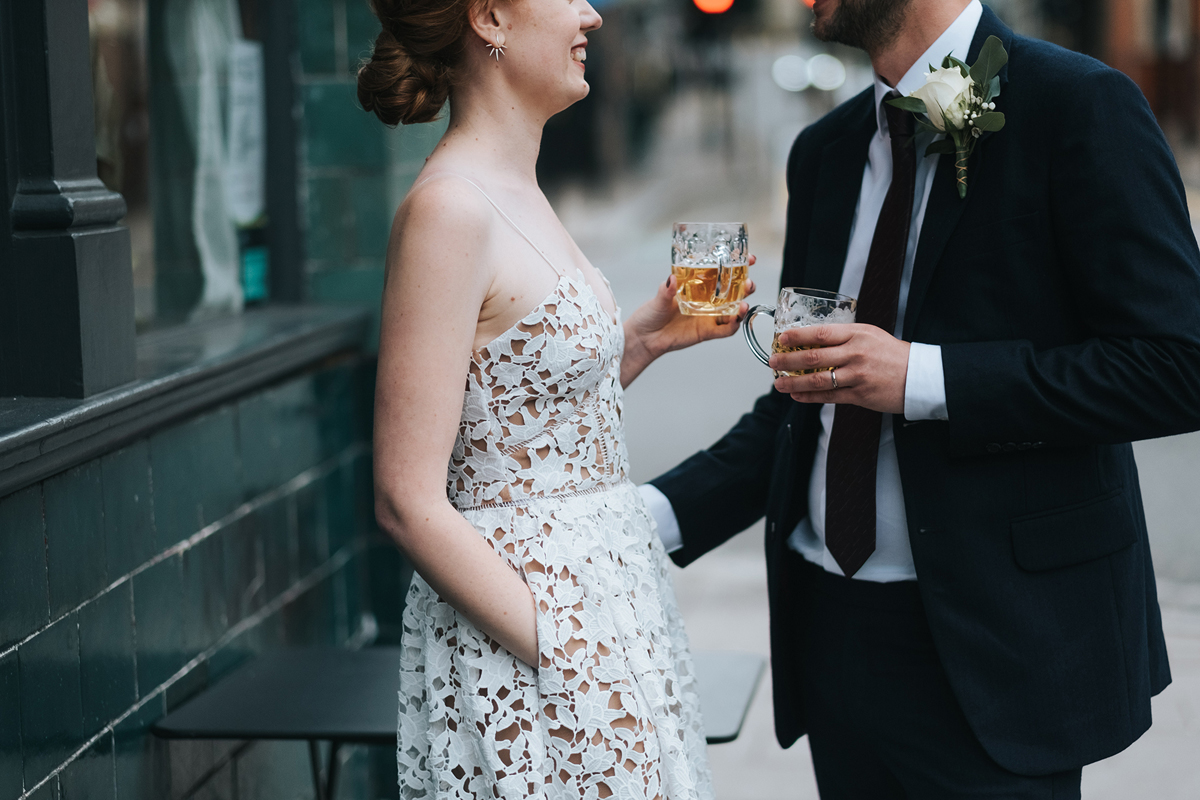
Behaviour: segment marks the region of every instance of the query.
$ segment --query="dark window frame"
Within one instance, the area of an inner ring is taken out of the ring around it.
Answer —
[[[136,377],[132,268],[128,230],[118,223],[126,212],[123,197],[105,188],[96,174],[91,66],[89,53],[87,0],[26,0],[0,4],[0,180],[7,192],[0,213],[0,396],[86,398],[132,382]],[[304,300],[303,243],[298,188],[298,127],[296,76],[299,72],[293,3],[288,0],[259,0],[258,11],[264,33],[267,132],[267,200],[271,303],[296,303]]]

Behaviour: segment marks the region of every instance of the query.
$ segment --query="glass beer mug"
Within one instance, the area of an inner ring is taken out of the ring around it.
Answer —
[[[672,254],[672,272],[675,276],[677,288],[676,297],[681,315],[732,316],[737,314],[738,303],[744,298],[748,267],[748,238],[745,223],[675,223],[673,229]]]
[[[829,291],[794,287],[781,288],[776,307],[761,305],[754,306],[746,317],[743,330],[747,342],[755,356],[766,366],[769,362],[769,354],[763,350],[752,332],[752,320],[759,314],[768,314],[774,318],[774,328],[772,342],[772,352],[776,353],[812,349],[808,347],[783,347],[778,340],[785,330],[813,325],[854,323],[857,303],[855,298]],[[816,368],[796,371],[773,370],[775,377],[809,374],[820,370]]]

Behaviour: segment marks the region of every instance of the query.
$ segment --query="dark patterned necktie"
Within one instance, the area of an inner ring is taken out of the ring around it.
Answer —
[[[853,576],[876,548],[876,473],[882,422],[882,413],[842,403],[836,407],[827,460],[825,536],[826,546],[847,577]],[[912,114],[885,104],[884,108],[890,132],[892,159],[892,177],[874,233],[857,305],[856,322],[877,326],[892,335],[895,328],[901,278],[908,241],[915,193],[916,165]]]

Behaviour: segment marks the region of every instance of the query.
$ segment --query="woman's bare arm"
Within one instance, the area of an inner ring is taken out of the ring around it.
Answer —
[[[464,387],[479,314],[493,280],[484,260],[494,214],[475,189],[455,181],[433,181],[408,199],[397,213],[388,252],[375,406],[374,457],[377,520],[439,596],[495,641],[526,663],[538,666],[536,615],[532,594],[524,582],[446,498],[447,469],[460,419]]]

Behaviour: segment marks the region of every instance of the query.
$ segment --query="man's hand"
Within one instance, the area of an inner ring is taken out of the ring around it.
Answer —
[[[773,384],[778,391],[790,394],[794,401],[804,403],[847,403],[882,412],[903,414],[910,343],[895,338],[876,326],[864,324],[836,324],[794,328],[786,331],[779,338],[784,347],[808,347],[812,349],[772,354],[769,365],[775,370],[793,372],[803,370],[819,369],[823,371],[805,375],[778,377]],[[832,383],[835,373],[837,388]]]

